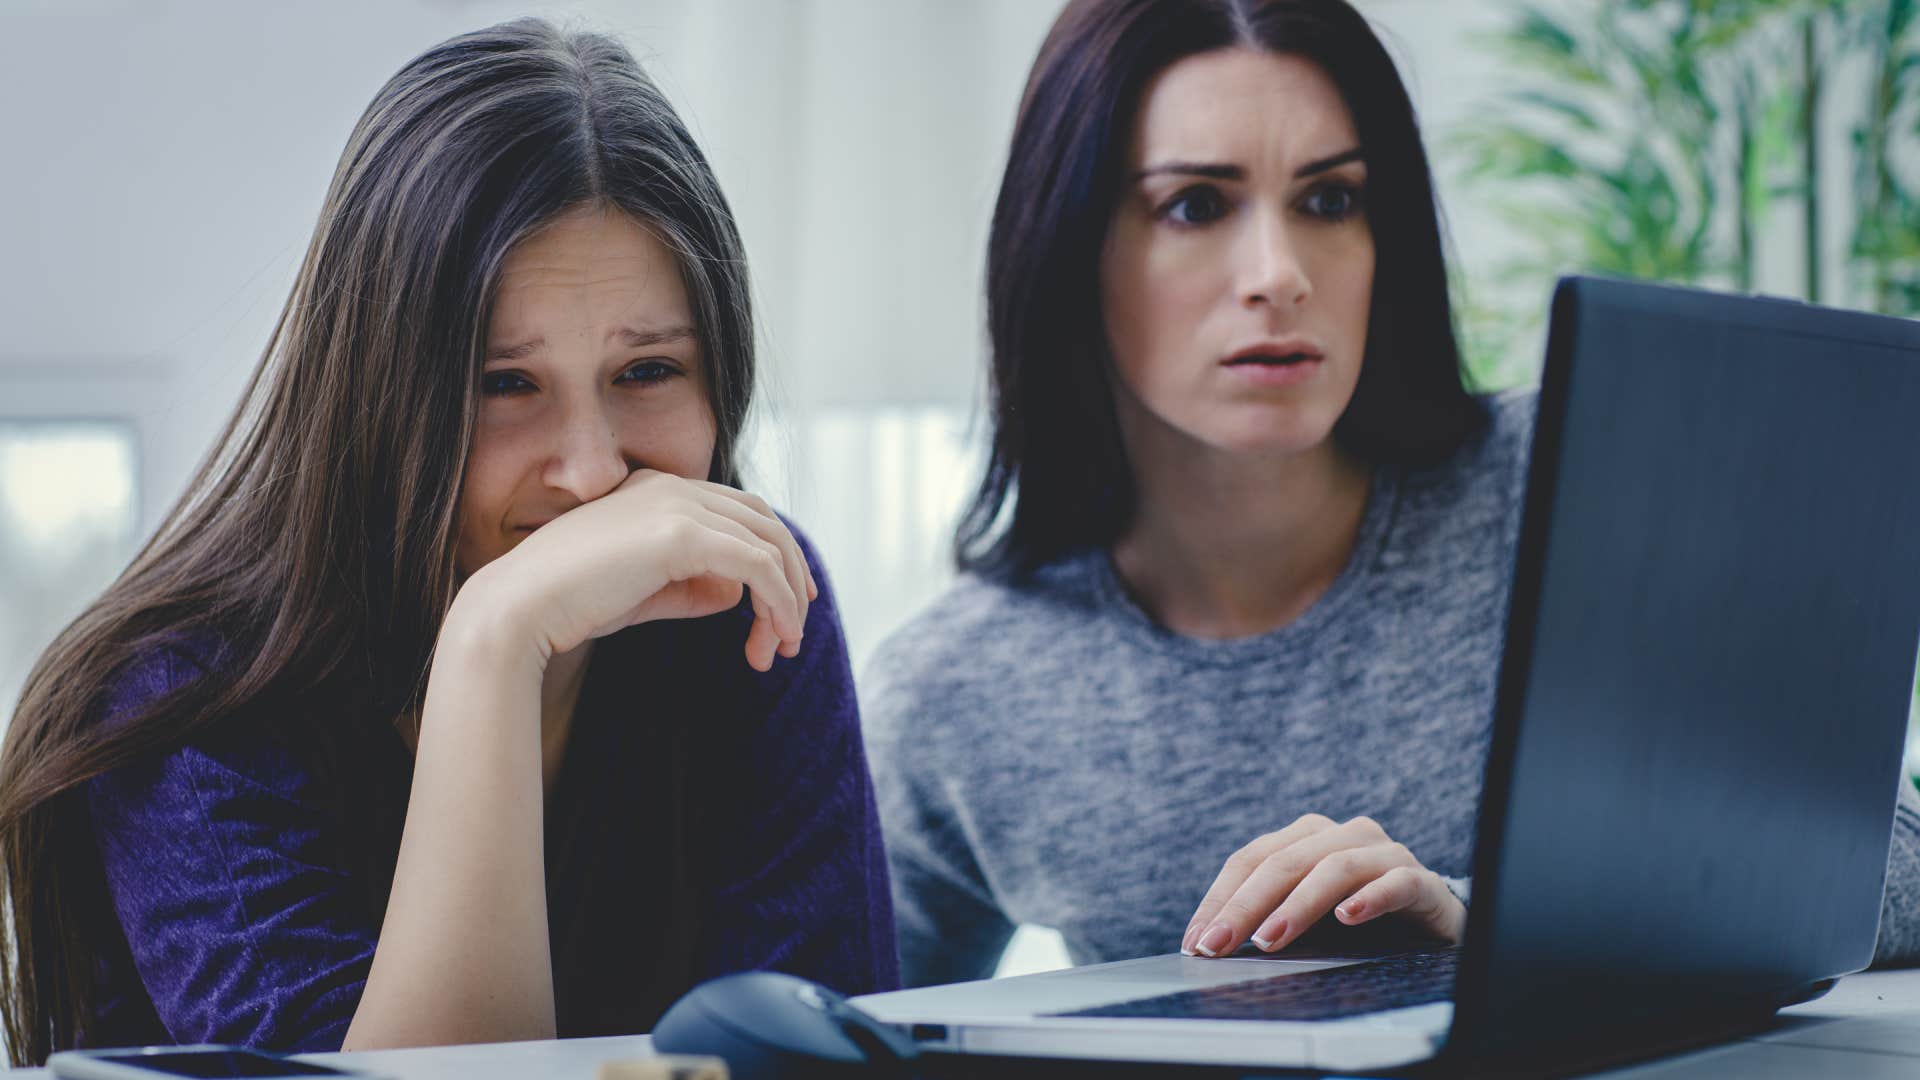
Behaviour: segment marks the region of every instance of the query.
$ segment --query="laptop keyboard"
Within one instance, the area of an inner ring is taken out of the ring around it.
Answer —
[[[1402,954],[1362,963],[1181,992],[1051,1015],[1075,1017],[1134,1017],[1138,1018],[1317,1021],[1450,1000],[1459,951],[1451,948]]]

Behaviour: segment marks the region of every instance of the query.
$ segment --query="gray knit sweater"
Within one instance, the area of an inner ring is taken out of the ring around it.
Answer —
[[[1437,469],[1377,469],[1352,559],[1328,591],[1293,623],[1259,637],[1222,641],[1193,639],[1160,627],[1127,596],[1105,551],[1080,552],[1049,565],[1017,589],[969,575],[882,645],[863,673],[862,708],[892,869],[904,983],[913,985],[989,976],[1016,923],[1057,927],[1078,964],[1172,951],[1223,860],[1243,843],[1312,811],[1340,820],[1368,814],[1439,874],[1468,875],[1535,402],[1530,392],[1490,398],[1491,427]],[[1903,783],[1877,961],[1920,959],[1920,799]]]

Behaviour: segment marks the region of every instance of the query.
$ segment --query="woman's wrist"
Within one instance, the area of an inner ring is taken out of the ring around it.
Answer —
[[[476,572],[460,587],[441,625],[435,652],[435,665],[450,657],[472,662],[479,670],[511,671],[525,666],[536,676],[543,672],[551,651],[532,630],[517,594],[492,563]]]

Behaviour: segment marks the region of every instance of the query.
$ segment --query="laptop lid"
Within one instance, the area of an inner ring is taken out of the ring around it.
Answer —
[[[1920,324],[1780,301],[1576,277],[1562,281],[1555,298],[1476,855],[1474,896],[1448,1054],[1557,1059],[1662,1028],[1702,1030],[1713,1016],[1761,1017],[1830,978],[1866,966],[1873,952],[1920,629]]]

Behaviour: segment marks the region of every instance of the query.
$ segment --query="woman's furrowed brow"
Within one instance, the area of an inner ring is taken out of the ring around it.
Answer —
[[[545,339],[540,335],[512,345],[492,347],[488,348],[484,359],[489,362],[496,361],[512,361],[526,358],[545,346]]]
[[[618,326],[608,332],[607,340],[632,348],[644,348],[690,340],[696,337],[693,328],[685,324],[673,324],[663,327],[644,327]],[[545,336],[536,336],[511,345],[491,347],[484,353],[487,362],[520,360],[532,355],[546,346]]]
[[[1244,179],[1245,171],[1241,166],[1229,164],[1180,161],[1170,161],[1144,167],[1133,174],[1132,180],[1136,181],[1154,175],[1183,175],[1214,179],[1233,181]]]
[[[1296,179],[1326,171],[1351,162],[1364,160],[1363,150],[1358,146],[1336,154],[1310,162],[1298,169],[1295,174]]]
[[[1227,181],[1240,181],[1246,178],[1247,172],[1242,166],[1226,163],[1174,160],[1146,166],[1134,172],[1131,179],[1136,182],[1151,176],[1164,175],[1190,176]],[[1363,150],[1357,146],[1310,162],[1295,171],[1295,179],[1314,175],[1354,161],[1363,160]]]
[[[685,324],[674,324],[662,327],[638,328],[625,326],[617,327],[608,334],[608,341],[616,341],[631,348],[643,348],[689,340],[695,337],[693,327]]]

